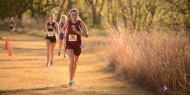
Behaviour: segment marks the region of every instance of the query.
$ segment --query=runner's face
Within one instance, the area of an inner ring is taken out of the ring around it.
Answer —
[[[76,11],[72,11],[70,15],[71,19],[73,20],[77,20],[78,14],[78,12]]]
[[[62,19],[62,22],[65,22],[65,17],[62,17],[61,21]]]
[[[49,21],[53,21],[53,16],[51,14],[49,17]]]

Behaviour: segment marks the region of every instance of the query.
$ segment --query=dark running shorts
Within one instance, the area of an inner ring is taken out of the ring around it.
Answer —
[[[75,56],[79,56],[81,53],[81,47],[79,46],[73,46],[69,44],[66,44],[66,49],[73,49],[74,50],[74,54]]]
[[[59,36],[59,39],[62,40],[63,40],[64,36],[64,33],[61,32]]]
[[[56,43],[56,39],[55,35],[52,37],[50,37],[46,36],[46,38],[48,41],[49,39],[51,43]]]
[[[12,29],[15,27],[13,26],[8,27],[11,29]]]

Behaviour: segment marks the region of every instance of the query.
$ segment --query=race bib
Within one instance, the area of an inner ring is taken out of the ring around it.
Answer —
[[[46,34],[50,37],[54,36],[54,32],[48,32],[48,34]]]
[[[69,41],[77,41],[77,35],[69,35]]]

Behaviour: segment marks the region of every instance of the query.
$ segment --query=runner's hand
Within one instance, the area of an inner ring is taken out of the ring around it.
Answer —
[[[73,31],[77,32],[76,27],[73,27]]]

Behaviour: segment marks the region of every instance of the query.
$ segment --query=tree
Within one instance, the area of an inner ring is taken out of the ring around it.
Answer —
[[[62,14],[64,5],[66,0],[62,0],[61,4],[59,8],[59,11],[57,15],[57,20],[55,21],[59,22],[61,15]]]
[[[18,16],[19,19],[22,19],[22,14],[28,9],[28,5],[30,2],[30,0],[1,0],[0,3],[0,8],[1,6],[0,13],[0,17],[3,19],[9,17],[13,17],[11,16],[15,17]],[[19,6],[21,7],[18,7]]]
[[[51,10],[57,6],[58,4],[59,3],[54,0],[49,1],[51,0],[32,0],[32,1],[29,5],[29,9],[31,12],[31,16],[37,20],[40,18],[42,18],[46,17],[47,13],[51,12],[49,11]]]
[[[102,12],[105,0],[102,0],[101,4],[100,2],[100,9],[98,9],[98,0],[88,0],[88,1],[91,6],[92,15],[93,25],[97,25],[101,23],[100,16],[101,16],[101,12]]]

